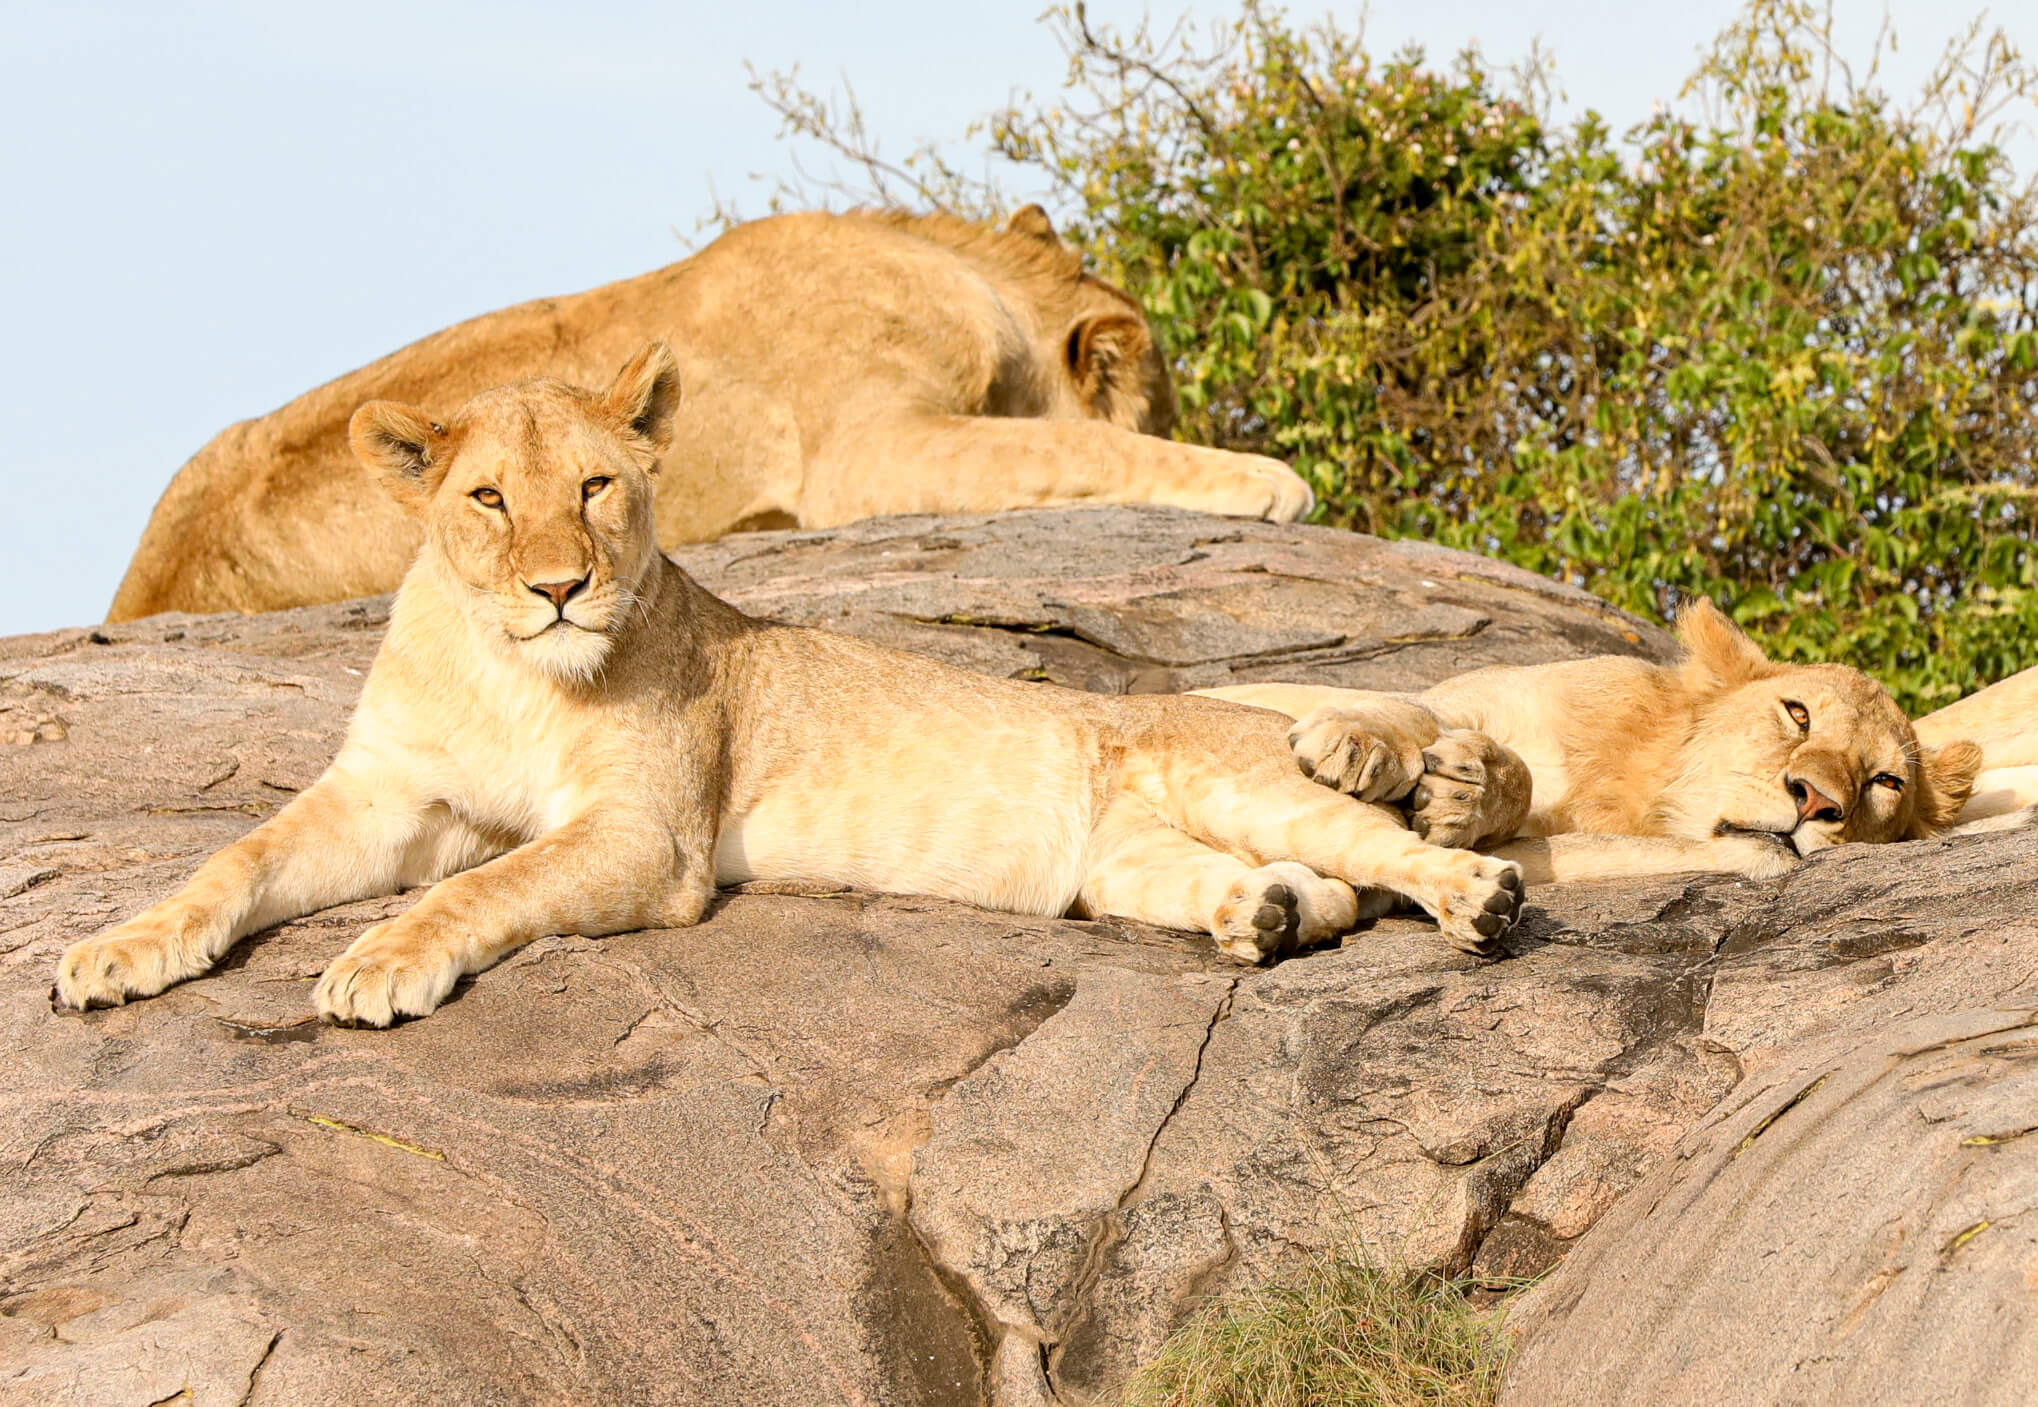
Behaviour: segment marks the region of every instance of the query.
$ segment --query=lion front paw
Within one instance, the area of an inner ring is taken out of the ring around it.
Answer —
[[[1304,773],[1319,783],[1366,802],[1395,802],[1407,797],[1423,775],[1423,752],[1419,739],[1375,726],[1375,721],[1329,705],[1306,716],[1291,729],[1287,739]]]
[[[1276,459],[1227,451],[1195,450],[1200,470],[1189,482],[1156,495],[1159,500],[1206,512],[1278,522],[1297,521],[1307,516],[1315,507],[1315,497],[1307,482],[1290,467]]]
[[[1726,834],[1707,842],[1707,858],[1710,868],[1755,879],[1776,879],[1796,868],[1803,861],[1783,837],[1764,834]]]
[[[314,1005],[321,1020],[345,1026],[388,1027],[399,1016],[426,1016],[444,1000],[464,971],[455,951],[428,929],[399,919],[369,928],[322,975],[313,993]]]
[[[72,944],[59,958],[55,995],[64,1006],[79,1010],[123,1004],[128,998],[153,996],[172,985],[206,971],[211,965],[203,934],[188,918],[145,913],[91,938]]]
[[[1272,459],[1257,459],[1252,466],[1267,487],[1270,503],[1256,515],[1270,522],[1292,522],[1301,520],[1313,511],[1316,502],[1313,491],[1305,480],[1287,465]]]
[[[1467,730],[1444,731],[1422,753],[1424,773],[1409,795],[1410,828],[1431,843],[1446,848],[1467,848],[1511,838],[1529,813],[1532,779],[1521,758],[1483,733]]]

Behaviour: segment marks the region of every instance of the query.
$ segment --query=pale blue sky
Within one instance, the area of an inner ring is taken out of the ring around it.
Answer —
[[[0,345],[0,634],[99,620],[156,496],[182,462],[216,431],[457,319],[534,296],[574,291],[675,260],[715,189],[761,209],[751,174],[789,171],[773,117],[745,88],[744,59],[768,69],[798,64],[817,87],[846,72],[888,149],[955,133],[1017,89],[1052,92],[1063,64],[1033,0],[1013,4],[870,0],[860,3],[431,3],[269,4],[12,0],[0,22],[0,172],[0,286],[9,334]],[[1495,63],[1518,58],[1538,34],[1553,53],[1572,109],[1594,105],[1621,127],[1673,96],[1700,48],[1738,9],[1726,0],[1660,4],[1544,0],[1378,0],[1367,24],[1377,52],[1416,39],[1440,60],[1474,39]],[[1967,7],[1899,0],[1900,77],[1921,72]],[[1865,46],[1881,7],[1843,0],[1842,17],[1856,48]],[[1999,14],[2026,49],[2038,49],[2038,15]],[[1092,15],[1129,20],[1141,5],[1095,0]],[[1192,7],[1156,0],[1158,17]]]

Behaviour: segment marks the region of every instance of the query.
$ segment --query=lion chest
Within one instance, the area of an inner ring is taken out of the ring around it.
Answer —
[[[449,769],[443,791],[446,802],[460,818],[483,830],[511,835],[528,840],[554,830],[591,805],[596,792],[556,755],[547,755],[547,750],[535,749],[513,760],[498,757],[493,768],[477,759],[461,758]]]
[[[376,770],[402,779],[405,790],[446,808],[452,817],[484,833],[522,842],[533,839],[600,805],[604,792],[615,787],[617,777],[641,778],[649,769],[647,758],[631,758],[623,740],[574,713],[531,702],[527,706],[488,708],[473,699],[456,703],[441,698],[432,712],[413,711],[403,726],[373,731],[357,728],[351,747],[355,770]],[[420,716],[432,719],[429,728],[417,726]]]

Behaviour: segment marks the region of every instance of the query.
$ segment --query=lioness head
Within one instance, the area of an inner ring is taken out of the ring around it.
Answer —
[[[393,496],[425,525],[428,545],[458,581],[460,603],[475,627],[514,657],[560,680],[586,680],[598,674],[658,557],[652,515],[658,458],[669,445],[679,388],[677,362],[661,341],[647,346],[598,394],[553,381],[525,382],[485,391],[441,421],[414,407],[387,401],[365,403],[352,417],[349,434],[354,452]]]
[[[1707,600],[1688,605],[1677,622],[1686,656],[1678,680],[1697,705],[1696,721],[1684,755],[1684,772],[1665,795],[1666,821],[1671,832],[1693,838],[1726,833],[1768,834],[1803,855],[1843,842],[1885,842],[1926,836],[1952,823],[1971,792],[1982,758],[1975,744],[1957,741],[1936,749],[1921,746],[1909,721],[1882,685],[1856,668],[1775,664]]]
[[[1060,336],[1060,353],[1067,384],[1062,393],[1072,399],[1075,415],[1105,420],[1126,429],[1167,437],[1174,427],[1178,407],[1165,358],[1138,303],[1125,292],[1085,270],[1080,252],[1062,241],[1042,207],[1031,203],[1012,214],[1004,231],[1038,246],[1072,283]]]

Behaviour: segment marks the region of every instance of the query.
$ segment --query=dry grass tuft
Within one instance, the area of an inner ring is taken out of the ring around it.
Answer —
[[[1300,1281],[1227,1298],[1210,1305],[1169,1340],[1157,1359],[1125,1385],[1122,1407],[1487,1407],[1497,1396],[1506,1349],[1498,1321],[1467,1304],[1460,1286],[1328,1255],[1314,1262]]]

